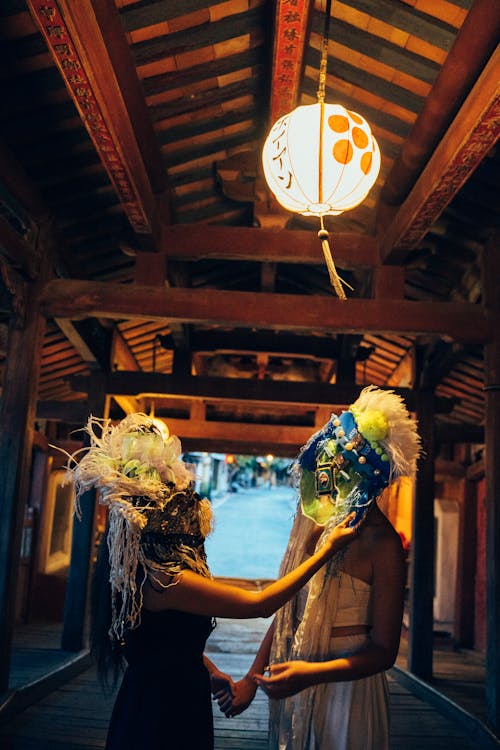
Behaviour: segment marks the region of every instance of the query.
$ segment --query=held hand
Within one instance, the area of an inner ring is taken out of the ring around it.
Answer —
[[[219,670],[215,670],[210,675],[210,682],[211,692],[221,708],[221,711],[225,712],[221,705],[231,704],[234,694],[235,685],[231,677]]]
[[[255,675],[254,678],[257,683],[266,693],[271,699],[279,699],[291,696],[314,684],[314,665],[308,662],[302,661],[291,661],[269,666],[269,676],[261,675]]]
[[[251,676],[247,675],[240,680],[234,683],[234,694],[232,698],[224,701],[218,700],[220,710],[229,718],[235,717],[245,711],[251,703],[256,693],[257,685]]]

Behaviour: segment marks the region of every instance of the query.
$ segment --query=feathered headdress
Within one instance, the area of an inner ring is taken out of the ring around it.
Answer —
[[[211,530],[212,515],[209,500],[201,499],[194,491],[194,472],[181,458],[181,443],[176,436],[170,435],[164,422],[141,413],[133,413],[114,426],[111,421],[90,417],[85,428],[90,437],[90,446],[69,457],[68,473],[75,486],[75,513],[80,516],[80,496],[91,488],[99,489],[99,502],[109,508],[108,529],[108,546],[111,571],[112,619],[110,635],[120,640],[127,630],[139,625],[142,605],[142,587],[148,575],[155,577],[160,571],[172,576],[187,568],[210,577],[203,545],[204,539]]]
[[[413,475],[420,450],[420,441],[415,420],[411,419],[402,398],[392,391],[383,390],[374,386],[367,386],[350,408],[339,415],[332,414],[330,419],[302,448],[292,470],[299,483],[304,514],[322,526],[334,516],[337,523],[354,510],[358,511],[355,523],[385,487],[397,476]]]

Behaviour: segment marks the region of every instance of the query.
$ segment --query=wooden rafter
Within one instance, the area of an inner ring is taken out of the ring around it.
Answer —
[[[102,385],[109,395],[128,395],[145,397],[168,396],[181,396],[188,399],[201,399],[212,402],[235,402],[268,404],[305,405],[333,405],[342,406],[350,403],[356,399],[362,387],[357,385],[304,382],[212,377],[179,376],[148,372],[132,372],[118,371],[101,377]],[[69,380],[74,391],[86,393],[90,390],[93,382],[93,376],[75,375]],[[396,389],[410,407],[414,405],[414,394],[409,389]],[[447,411],[448,399],[436,399],[437,411]]]
[[[155,196],[165,189],[161,155],[155,148],[156,140],[117,11],[111,0],[80,0],[76,3],[69,0],[28,0],[29,7],[40,28],[55,62],[133,228],[139,234],[157,235],[160,230]]]
[[[31,279],[35,278],[39,260],[37,259],[35,247],[14,230],[7,220],[2,216],[0,216],[0,254],[7,258],[10,264],[17,268],[22,274]]]
[[[338,345],[335,338],[315,337],[303,335],[268,333],[263,331],[255,332],[243,330],[233,332],[213,331],[194,331],[191,336],[191,348],[193,352],[203,353],[224,352],[233,352],[250,354],[261,352],[266,353],[270,356],[285,356],[302,357],[318,359],[336,359],[338,355]]]
[[[475,0],[462,26],[457,34],[452,47],[440,72],[397,158],[392,167],[381,192],[381,209],[386,204],[393,206],[400,205],[405,199],[459,110],[498,44],[500,29],[500,6],[497,0]]]
[[[265,262],[298,263],[324,265],[324,256],[316,232],[304,230],[279,230],[245,227],[194,225],[175,225],[162,228],[161,250],[171,259],[191,261],[205,259],[242,260]],[[342,268],[370,267],[378,264],[378,248],[376,240],[368,235],[349,233],[332,234],[336,261]]]
[[[56,318],[55,322],[66,338],[78,353],[83,361],[84,362],[93,366],[97,366],[97,359],[95,355],[91,350],[84,338],[69,319],[65,318]]]
[[[111,367],[113,371],[119,370],[138,371],[140,370],[138,363],[122,334],[116,327],[113,332],[110,361]],[[124,410],[125,414],[142,411],[141,403],[134,396],[114,395],[116,403]]]
[[[409,251],[415,247],[498,139],[500,135],[500,46],[491,58],[456,118],[406,200],[397,213],[381,240],[381,257],[385,263],[403,263]]]
[[[143,318],[173,320],[189,323],[213,323],[255,328],[264,328],[301,331],[316,330],[340,333],[395,332],[406,334],[437,333],[450,336],[459,340],[480,342],[488,340],[499,321],[493,316],[489,316],[480,306],[464,303],[419,302],[388,299],[375,300],[351,299],[346,303],[330,296],[317,296],[243,292],[208,289],[161,288],[157,287],[57,279],[46,283],[40,308],[47,317],[91,317],[117,319],[122,318]]]

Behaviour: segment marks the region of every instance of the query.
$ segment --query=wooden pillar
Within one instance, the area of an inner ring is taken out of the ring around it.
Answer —
[[[84,636],[88,602],[89,586],[91,570],[91,558],[94,542],[95,508],[96,492],[92,490],[85,493],[80,499],[81,511],[82,515],[81,520],[75,519],[73,527],[70,568],[67,583],[61,648],[68,651],[80,651],[84,646]],[[88,406],[89,415],[104,417],[107,400],[104,385],[104,376],[95,373],[89,380]]]
[[[8,688],[16,593],[24,513],[28,493],[32,452],[34,421],[36,408],[40,353],[46,321],[38,312],[38,302],[42,280],[30,283],[17,279],[15,297],[18,313],[11,318],[0,409],[0,664],[0,694]]]
[[[485,347],[485,462],[486,496],[486,647],[486,714],[488,722],[497,733],[500,729],[500,521],[500,326],[493,326],[494,332],[492,340]],[[500,271],[500,231],[491,240],[485,250],[483,261],[483,303],[489,311],[498,314],[500,310],[500,302],[498,294],[498,275]]]
[[[464,484],[462,500],[460,507],[458,552],[454,638],[455,642],[459,647],[468,648],[474,648],[474,606],[477,536],[477,482],[473,481],[468,474]]]
[[[423,454],[418,463],[413,504],[412,533],[410,569],[410,623],[408,653],[408,669],[423,680],[430,680],[432,676],[433,642],[434,550],[434,465],[435,461],[434,408],[434,397],[431,391],[425,390],[418,392],[416,414],[423,447]]]

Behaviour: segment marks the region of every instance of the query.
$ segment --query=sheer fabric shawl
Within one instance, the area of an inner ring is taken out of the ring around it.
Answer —
[[[318,571],[310,580],[304,612],[301,620],[300,593],[277,612],[275,634],[272,646],[270,662],[277,663],[292,660],[320,661],[328,659],[332,625],[335,621],[340,577],[336,573],[342,557],[342,552]],[[312,687],[286,699],[270,701],[270,723],[269,746],[272,750],[304,750],[310,732],[316,688]],[[298,508],[287,549],[280,568],[280,578],[301,563],[305,555],[305,546],[314,525]],[[320,548],[330,532],[332,524],[327,524],[315,548]]]

